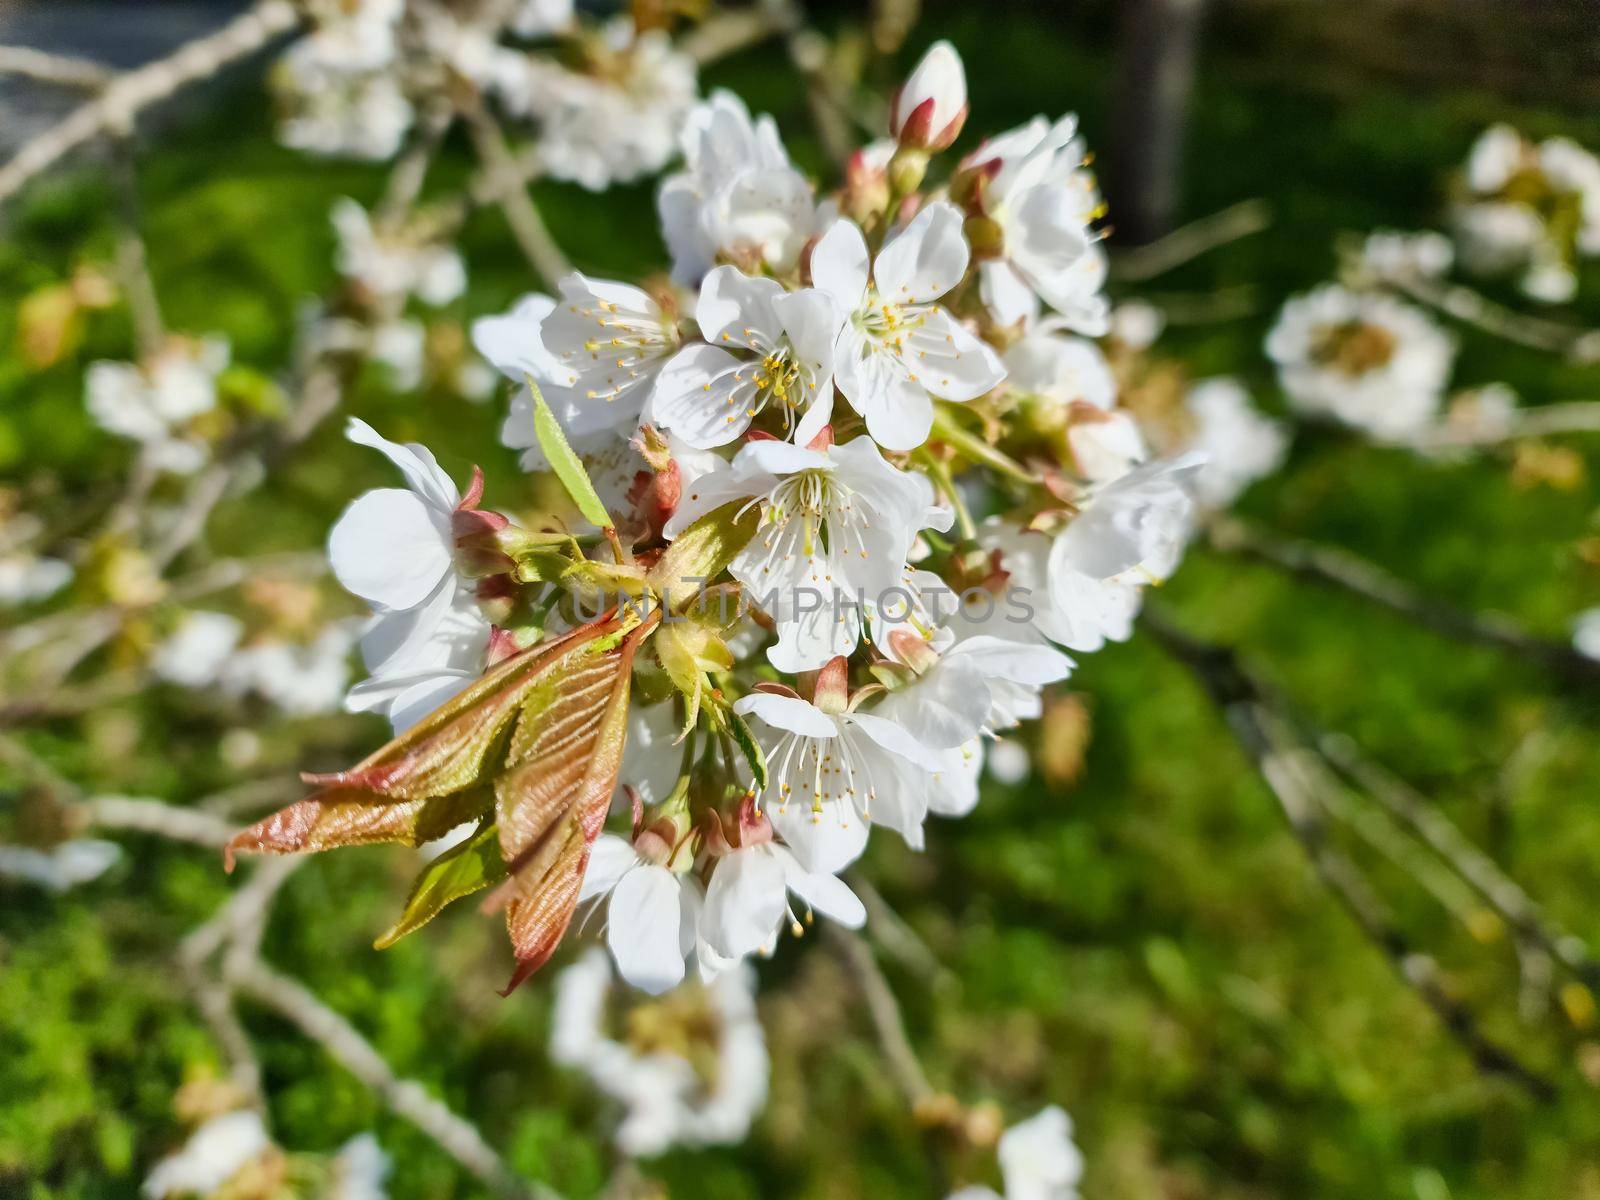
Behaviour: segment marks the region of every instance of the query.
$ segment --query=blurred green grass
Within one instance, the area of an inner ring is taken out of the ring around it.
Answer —
[[[1515,952],[1507,938],[1480,945],[1402,875],[1371,865],[1415,943],[1435,951],[1458,992],[1486,1010],[1487,1026],[1560,1083],[1559,1100],[1543,1106],[1481,1075],[1316,881],[1267,793],[1185,672],[1145,638],[1084,660],[1073,685],[1090,698],[1095,730],[1082,783],[1068,791],[993,787],[971,819],[931,831],[925,856],[878,838],[866,870],[949,968],[939,987],[890,968],[933,1078],[966,1099],[999,1098],[1012,1119],[1055,1101],[1072,1111],[1089,1161],[1086,1196],[1511,1200],[1600,1197],[1600,1105],[1577,1060],[1600,1052],[1595,1027],[1517,1021]],[[1443,641],[1357,601],[1199,550],[1153,602],[1187,628],[1232,644],[1303,709],[1420,785],[1576,934],[1599,941],[1600,767],[1594,699],[1565,694],[1531,665]],[[223,900],[229,884],[210,855],[129,838],[130,856],[109,878],[60,899],[9,889],[0,896],[0,1193],[37,1197],[131,1197],[150,1162],[180,1137],[169,1101],[186,1074],[217,1056],[170,964],[175,942]],[[536,981],[505,1002],[493,995],[506,969],[500,929],[464,910],[381,955],[369,948],[402,899],[409,858],[381,848],[324,857],[293,877],[268,933],[265,951],[366,1032],[393,1063],[472,1117],[518,1169],[585,1197],[606,1181],[605,1113],[584,1083],[545,1061],[549,987]],[[1259,305],[1247,318],[1172,330],[1167,346],[1200,374],[1237,372],[1275,403],[1259,344],[1279,298],[1329,275],[1336,232],[1424,224],[1439,216],[1441,176],[1492,118],[1600,145],[1600,118],[1513,108],[1474,93],[1322,95],[1219,70],[1201,79],[1188,172],[1191,216],[1255,195],[1273,204],[1272,230],[1181,268],[1152,290],[1198,295],[1248,285]],[[1573,544],[1597,532],[1594,489],[1514,488],[1503,460],[1433,464],[1327,433],[1301,436],[1288,470],[1247,497],[1245,513],[1279,530],[1350,547],[1446,601],[1512,612],[1553,638],[1600,590]],[[331,283],[330,199],[375,199],[380,171],[304,159],[273,146],[259,92],[246,84],[162,138],[141,170],[154,270],[174,329],[228,332],[239,360],[271,373],[285,360],[299,304]],[[762,969],[775,1059],[774,1098],[756,1138],[732,1151],[671,1154],[649,1168],[678,1196],[939,1197],[938,1180],[824,946],[801,943]],[[230,781],[216,744],[239,715],[194,698],[160,692],[27,734],[30,747],[83,787],[190,800]],[[83,364],[128,352],[126,320],[97,316],[81,353],[40,376],[0,363],[0,472],[58,511],[113,486],[125,450],[90,426],[80,403]],[[369,1127],[396,1158],[395,1198],[479,1196],[476,1185],[288,1026],[252,1010],[278,1138],[291,1149],[324,1150]],[[944,21],[971,64],[974,132],[1076,108],[1101,159],[1116,155],[1106,137],[1109,52],[1003,9]],[[219,513],[208,542],[219,553],[316,545],[343,502],[387,473],[329,424],[259,492]],[[0,253],[0,296],[15,297],[111,250],[104,191],[87,172],[41,183]],[[456,475],[478,460],[490,473],[490,502],[514,503],[519,475],[493,438],[499,408],[365,388],[351,409],[391,436],[425,440]],[[647,187],[591,195],[543,184],[536,193],[554,233],[582,269],[628,276],[663,262]],[[1600,397],[1600,374],[1466,335],[1458,382],[1510,381],[1528,402]],[[458,316],[496,311],[531,285],[493,211],[475,215],[462,241],[473,283]],[[776,116],[800,162],[821,168],[798,93],[768,51],[755,51],[709,74]],[[274,726],[256,771],[321,766],[380,736],[374,723],[343,719]],[[1600,278],[1591,271],[1578,319],[1600,322]],[[435,187],[464,174],[466,148],[453,144]],[[1542,749],[1531,772],[1506,770],[1531,737]],[[15,304],[0,301],[0,345],[13,337]]]

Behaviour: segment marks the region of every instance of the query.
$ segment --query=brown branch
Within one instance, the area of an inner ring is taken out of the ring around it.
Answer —
[[[95,97],[24,145],[0,170],[0,204],[14,196],[22,187],[76,149],[110,130],[127,127],[143,109],[168,98],[189,84],[211,77],[228,65],[261,49],[276,37],[295,28],[300,20],[297,10],[288,0],[260,0],[250,9],[216,31],[187,43],[169,56],[116,77]]]
[[[1140,624],[1198,680],[1278,801],[1291,830],[1320,877],[1372,943],[1384,953],[1396,973],[1438,1017],[1446,1029],[1469,1054],[1480,1072],[1512,1081],[1540,1101],[1552,1101],[1558,1093],[1553,1083],[1482,1032],[1473,1011],[1447,990],[1435,959],[1412,946],[1389,908],[1372,889],[1353,861],[1327,841],[1319,793],[1330,785],[1327,768],[1297,731],[1294,721],[1258,680],[1244,669],[1232,649],[1199,641],[1146,610]]]
[[[1216,549],[1280,568],[1299,578],[1344,590],[1399,614],[1432,631],[1460,641],[1492,646],[1539,664],[1568,681],[1592,685],[1600,681],[1600,661],[1588,658],[1569,644],[1532,635],[1512,618],[1496,613],[1479,613],[1458,609],[1418,593],[1410,585],[1373,564],[1343,549],[1279,536],[1227,516],[1217,516],[1206,527],[1210,544]]]

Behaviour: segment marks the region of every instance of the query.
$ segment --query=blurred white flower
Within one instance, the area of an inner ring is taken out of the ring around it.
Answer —
[[[208,452],[204,444],[183,434],[189,420],[215,407],[217,398],[216,379],[230,361],[229,341],[217,334],[201,339],[171,337],[157,354],[140,363],[101,361],[90,364],[86,377],[86,405],[91,416],[102,429],[139,443],[153,466],[180,474],[191,473],[202,465]]]
[[[332,1161],[332,1181],[325,1200],[386,1200],[387,1194],[385,1182],[392,1168],[392,1162],[373,1135],[365,1132],[350,1139],[340,1149]]]
[[[636,33],[631,18],[620,17],[607,23],[599,40],[588,45],[589,59],[583,70],[572,70],[548,60],[533,60],[519,82],[502,86],[504,101],[511,112],[536,119],[540,123],[539,159],[547,174],[598,191],[615,183],[633,181],[663,168],[673,155],[679,125],[697,98],[695,61],[677,50],[662,30]]]
[[[1454,249],[1449,239],[1440,233],[1430,231],[1408,232],[1389,230],[1379,230],[1367,235],[1361,250],[1361,262],[1366,271],[1381,280],[1402,279],[1415,277],[1438,278],[1448,273],[1454,262]]]
[[[452,247],[423,239],[405,231],[379,231],[366,210],[351,198],[341,198],[334,203],[330,217],[338,238],[337,267],[341,274],[383,301],[401,305],[410,295],[433,307],[446,304],[460,296],[466,288],[466,273],[460,254]]]
[[[209,1196],[218,1191],[252,1161],[274,1148],[260,1115],[254,1111],[243,1110],[212,1118],[194,1132],[181,1149],[157,1162],[143,1183],[142,1194],[150,1200],[180,1196]]]
[[[1576,617],[1573,624],[1573,646],[1582,654],[1592,659],[1600,660],[1600,607],[1585,610]]]
[[[242,639],[245,627],[238,619],[223,613],[204,611],[194,611],[186,614],[174,632],[158,645],[150,661],[151,670],[159,679],[187,688],[201,688],[214,685],[220,680],[227,664]]]
[[[0,605],[12,606],[36,602],[48,598],[72,581],[74,571],[70,564],[58,559],[19,551],[0,554]]]
[[[1109,335],[1126,348],[1137,352],[1148,349],[1160,336],[1166,325],[1166,315],[1156,306],[1140,300],[1129,300],[1118,304],[1111,311],[1109,317]]]
[[[604,952],[597,947],[558,975],[550,1053],[557,1062],[583,1070],[601,1091],[621,1104],[624,1112],[616,1134],[617,1147],[632,1157],[653,1157],[675,1145],[696,1146],[731,1144],[743,1139],[767,1098],[769,1061],[754,1001],[754,977],[747,967],[724,972],[706,986],[693,981],[658,999],[631,1002],[620,1021],[611,1017],[612,972]]]
[[[338,710],[350,682],[349,657],[359,635],[359,623],[345,621],[332,623],[308,643],[301,644],[278,638],[267,638],[246,645],[231,655],[220,673],[219,686],[236,695],[255,693],[290,716],[310,716]]]
[[[1047,1107],[1031,1118],[1007,1129],[1001,1136],[998,1155],[1004,1186],[1004,1200],[1078,1200],[1077,1188],[1083,1169],[1082,1155],[1072,1140],[1072,1122],[1067,1113],[1057,1105]],[[949,1200],[987,1200],[998,1195],[991,1189],[980,1185],[963,1188],[952,1194]]]
[[[47,849],[0,844],[0,878],[28,883],[59,894],[95,879],[121,860],[122,850],[116,843],[100,840],[79,838],[66,841]]]
[[[860,228],[847,219],[836,220],[812,252],[811,269],[815,287],[832,296],[846,317],[836,348],[835,371],[838,388],[862,416],[873,439],[889,450],[911,450],[927,440],[933,420],[933,397],[965,402],[987,393],[1005,377],[1005,368],[993,350],[935,303],[965,277],[970,257],[960,212],[946,202],[927,204],[871,258]]]
[[[1198,382],[1185,393],[1184,406],[1193,423],[1193,432],[1183,448],[1204,454],[1207,460],[1194,479],[1196,497],[1202,507],[1215,510],[1229,507],[1253,482],[1280,469],[1288,451],[1289,435],[1282,423],[1265,416],[1253,406],[1245,386],[1234,378],[1215,378]]]
[[[1278,367],[1279,379],[1292,406],[1302,413],[1329,416],[1386,441],[1400,441],[1435,421],[1456,351],[1453,339],[1422,311],[1383,294],[1350,291],[1337,285],[1327,285],[1287,301],[1266,341],[1266,352]]]
[[[519,37],[530,38],[541,37],[569,32],[575,21],[575,9],[574,0],[519,0],[509,23],[510,30]]]
[[[287,147],[316,155],[378,161],[389,159],[398,152],[415,119],[414,109],[397,78],[387,70],[356,73],[326,67],[301,42],[290,47],[273,74],[274,89],[286,112],[278,127],[278,139]]]
[[[395,30],[404,12],[405,0],[310,0],[307,6],[313,29],[295,47],[300,55],[318,67],[335,72],[358,72],[375,70],[390,64],[396,53]]]

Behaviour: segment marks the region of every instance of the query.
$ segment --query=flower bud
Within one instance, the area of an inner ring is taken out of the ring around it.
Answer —
[[[930,47],[895,96],[891,108],[891,130],[902,146],[931,151],[943,150],[952,144],[961,131],[968,112],[966,82],[960,57],[948,41],[940,41]]]

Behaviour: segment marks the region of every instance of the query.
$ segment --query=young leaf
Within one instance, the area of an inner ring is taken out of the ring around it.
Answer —
[[[284,808],[236,835],[224,849],[225,865],[231,872],[236,853],[312,853],[343,846],[382,843],[422,844],[488,811],[492,801],[487,789],[477,788],[442,796],[391,801],[363,789],[333,787]]]
[[[491,821],[485,823],[466,840],[451,848],[425,867],[416,879],[400,920],[374,943],[376,949],[385,949],[430,921],[450,903],[481,890],[505,878],[506,868],[500,853],[497,826]]]
[[[576,453],[572,450],[559,423],[543,397],[538,386],[530,376],[527,381],[534,401],[534,422],[536,438],[541,449],[561,483],[585,519],[601,529],[614,528],[614,523],[606,510]]]
[[[693,599],[724,570],[755,533],[759,517],[754,509],[732,502],[704,515],[679,534],[649,573],[649,584],[675,611]]]
[[[753,790],[759,793],[766,789],[768,780],[767,769],[763,750],[742,716],[728,708],[726,715],[732,735],[751,771]]]
[[[600,831],[614,791],[626,734],[632,663],[638,644],[655,628],[654,621],[633,631],[617,646],[575,652],[553,679],[554,685],[531,696],[512,739],[512,763],[495,785],[501,847],[511,877],[495,896],[505,900],[508,929],[519,964],[506,990],[511,991],[550,958],[570,923],[592,843]]]

